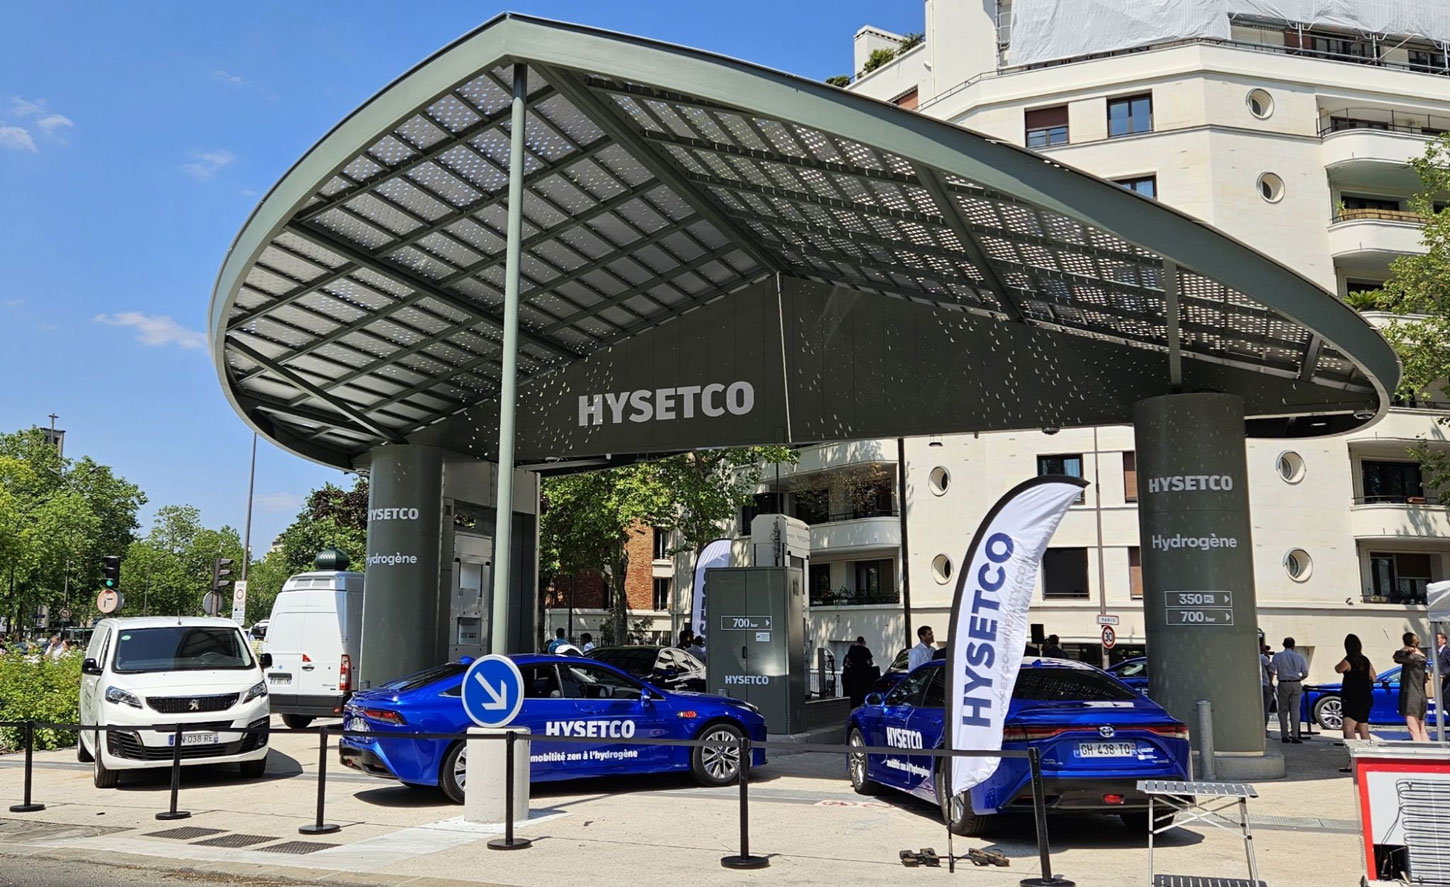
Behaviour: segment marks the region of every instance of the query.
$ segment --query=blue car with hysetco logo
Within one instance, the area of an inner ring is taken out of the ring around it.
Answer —
[[[1187,780],[1189,768],[1188,729],[1157,704],[1093,666],[1059,659],[1029,658],[1022,662],[1004,724],[1003,749],[1039,748],[1047,809],[1056,813],[1118,813],[1130,828],[1146,831],[1148,798],[1135,788],[1140,779]],[[849,716],[846,742],[853,747],[886,746],[902,749],[900,754],[849,753],[849,777],[857,793],[876,794],[883,787],[896,788],[938,804],[954,832],[966,835],[985,833],[996,814],[1032,811],[1030,768],[1026,758],[1003,758],[993,775],[947,805],[942,758],[912,754],[912,750],[943,748],[946,662],[938,660],[920,665],[883,697],[875,693]],[[1159,814],[1158,827],[1171,823],[1172,813]]]
[[[637,679],[612,666],[590,659],[544,654],[510,655],[524,679],[524,700],[513,725],[531,730],[531,780],[538,781],[689,770],[702,785],[717,786],[735,782],[740,766],[738,742],[743,735],[756,742],[766,740],[766,723],[753,705],[739,700],[699,693],[665,690]],[[465,733],[472,724],[461,702],[462,681],[472,659],[464,658],[353,695],[344,709],[344,730],[357,732],[340,738],[341,764],[370,774],[416,786],[437,786],[456,804],[464,800],[467,744],[460,740],[412,739],[402,733]],[[622,743],[621,739],[697,739],[719,744],[693,747]],[[754,749],[751,766],[765,764],[764,750]],[[554,736],[598,741],[549,741]]]

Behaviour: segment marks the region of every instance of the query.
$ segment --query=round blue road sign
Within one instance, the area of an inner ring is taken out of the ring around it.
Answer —
[[[520,710],[524,698],[523,677],[512,660],[503,655],[488,655],[474,660],[465,673],[461,696],[463,707],[470,718],[477,726],[489,728],[505,726],[511,722]]]

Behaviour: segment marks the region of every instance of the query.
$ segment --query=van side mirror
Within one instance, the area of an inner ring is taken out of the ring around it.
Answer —
[[[259,659],[260,667],[265,670],[271,667],[273,663],[273,656],[269,653],[265,652],[259,655]]]
[[[884,704],[884,697],[879,693],[870,693],[865,697],[864,704],[870,706],[880,706]]]
[[[87,658],[83,662],[81,670],[83,674],[92,675],[101,675],[102,671],[95,659],[91,658]]]

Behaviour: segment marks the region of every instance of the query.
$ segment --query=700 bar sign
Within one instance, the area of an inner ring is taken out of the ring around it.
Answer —
[[[1233,626],[1232,593],[1226,590],[1206,590],[1184,591],[1171,590],[1165,592],[1166,599],[1165,622],[1167,626]]]

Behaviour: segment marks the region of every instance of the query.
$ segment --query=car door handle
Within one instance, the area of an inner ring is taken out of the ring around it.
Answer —
[[[310,671],[314,670],[315,666],[310,664],[306,664],[301,666],[301,670],[306,671]]]

